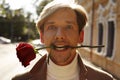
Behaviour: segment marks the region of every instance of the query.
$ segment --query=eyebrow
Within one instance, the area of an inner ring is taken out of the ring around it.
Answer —
[[[49,22],[45,22],[45,26],[47,23],[47,25],[50,24],[55,24],[55,22],[53,21],[47,21]],[[75,23],[74,21],[67,20],[66,23],[72,24],[76,24]]]
[[[74,21],[66,21],[66,23],[72,24],[76,24],[75,23]]]

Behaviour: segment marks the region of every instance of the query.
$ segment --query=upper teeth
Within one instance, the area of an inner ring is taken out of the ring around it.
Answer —
[[[56,45],[57,48],[64,48],[64,45]]]

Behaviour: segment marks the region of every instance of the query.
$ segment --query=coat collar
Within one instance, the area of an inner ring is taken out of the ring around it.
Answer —
[[[35,65],[31,70],[30,72],[33,78],[34,76],[34,79],[32,80],[46,80],[47,76],[46,78],[47,72],[47,63],[48,65],[47,60],[47,55],[44,55]],[[87,70],[84,64],[83,63],[81,58],[79,54],[78,58],[78,62],[80,69],[80,80],[85,80],[87,72]]]
[[[80,68],[80,72],[79,75],[80,73],[79,79],[82,80],[86,80],[87,70],[87,69],[83,63],[82,59],[81,58],[79,54],[78,59],[78,63]]]

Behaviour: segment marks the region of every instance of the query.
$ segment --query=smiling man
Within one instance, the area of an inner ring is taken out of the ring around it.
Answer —
[[[35,65],[30,71],[26,73],[15,77],[13,80],[113,80],[111,76],[108,74],[104,72],[101,72],[91,68],[91,67],[84,65],[79,54],[81,53],[77,52],[75,47],[83,42],[84,32],[83,28],[86,26],[87,22],[87,16],[86,12],[82,6],[75,4],[71,4],[57,3],[54,1],[53,1],[46,6],[41,13],[37,23],[37,27],[40,33],[41,42],[44,43],[45,46],[52,46],[52,48],[47,48],[48,55],[43,56]]]
[[[62,66],[70,63],[74,58],[76,54],[76,50],[74,49],[68,48],[63,46],[77,46],[77,43],[81,42],[80,41],[79,36],[80,38],[80,35],[78,29],[77,21],[76,16],[74,11],[68,8],[63,8],[61,9],[60,9],[54,13],[49,17],[48,18],[45,22],[44,27],[44,32],[42,36],[41,34],[41,39],[43,43],[45,43],[46,46],[50,46],[51,44],[56,46],[57,47],[63,47],[61,48],[57,48],[48,50],[50,54],[50,60],[51,58],[53,62],[57,64]]]

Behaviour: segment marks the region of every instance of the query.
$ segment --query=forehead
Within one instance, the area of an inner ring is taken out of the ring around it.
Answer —
[[[69,8],[65,7],[66,8],[61,8],[57,10],[47,18],[47,20],[54,19],[60,19],[58,20],[67,19],[76,20],[76,15],[75,11]]]

